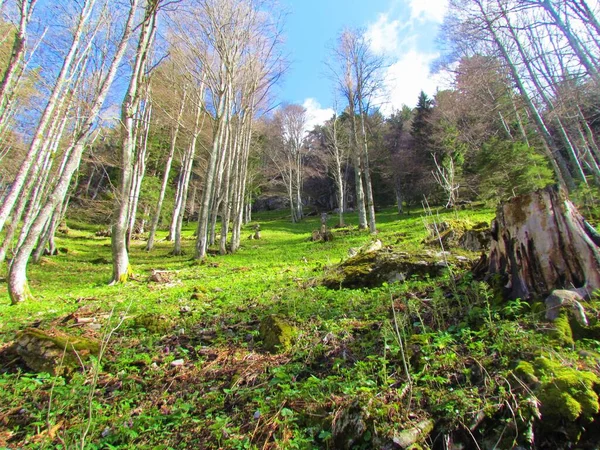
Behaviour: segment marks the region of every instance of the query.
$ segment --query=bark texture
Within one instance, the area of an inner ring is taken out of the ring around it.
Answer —
[[[536,296],[546,296],[555,289],[565,289],[584,288],[588,293],[600,287],[600,240],[598,234],[586,221],[567,197],[564,191],[553,185],[535,192],[517,197],[499,207],[496,218],[492,224],[492,239],[488,270],[489,275],[500,275],[506,283],[510,297],[526,299]]]

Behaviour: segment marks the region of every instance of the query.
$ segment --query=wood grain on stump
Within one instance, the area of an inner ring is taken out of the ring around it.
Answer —
[[[488,275],[500,275],[505,282],[511,298],[527,299],[536,296],[546,296],[555,289],[567,289],[584,288],[589,293],[600,287],[600,248],[598,244],[597,234],[562,191],[552,185],[535,192],[517,197],[499,207],[496,218],[492,224],[492,240],[489,259]]]

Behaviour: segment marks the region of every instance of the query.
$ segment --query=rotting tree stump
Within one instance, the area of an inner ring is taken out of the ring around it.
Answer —
[[[562,190],[554,186],[550,186],[535,192],[517,197],[505,203],[498,208],[497,215],[492,224],[492,239],[488,262],[488,276],[499,275],[505,284],[509,297],[527,299],[539,296],[546,296],[556,289],[564,289],[584,291],[589,295],[594,290],[600,288],[600,240],[596,231],[581,215]]]

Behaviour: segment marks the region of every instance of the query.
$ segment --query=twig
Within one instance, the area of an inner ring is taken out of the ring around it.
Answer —
[[[108,344],[112,336],[123,324],[131,307],[133,300],[131,300],[124,313],[117,324],[112,328],[106,331],[102,339],[100,349],[97,360],[92,368],[93,372],[93,376],[88,397],[88,407],[86,428],[82,434],[80,441],[80,446],[81,450],[85,450],[85,442],[93,420],[93,399],[98,381],[101,361],[108,347]],[[109,315],[109,319],[107,325],[109,325],[114,313],[114,305]]]

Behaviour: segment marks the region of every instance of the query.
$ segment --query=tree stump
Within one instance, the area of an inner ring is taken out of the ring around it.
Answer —
[[[501,276],[511,298],[529,299],[535,296],[546,296],[556,289],[573,289],[582,288],[589,295],[594,290],[600,288],[600,256],[598,235],[568,199],[563,191],[554,186],[550,186],[535,192],[517,197],[499,207],[496,218],[492,223],[492,239],[489,259],[488,274]]]

